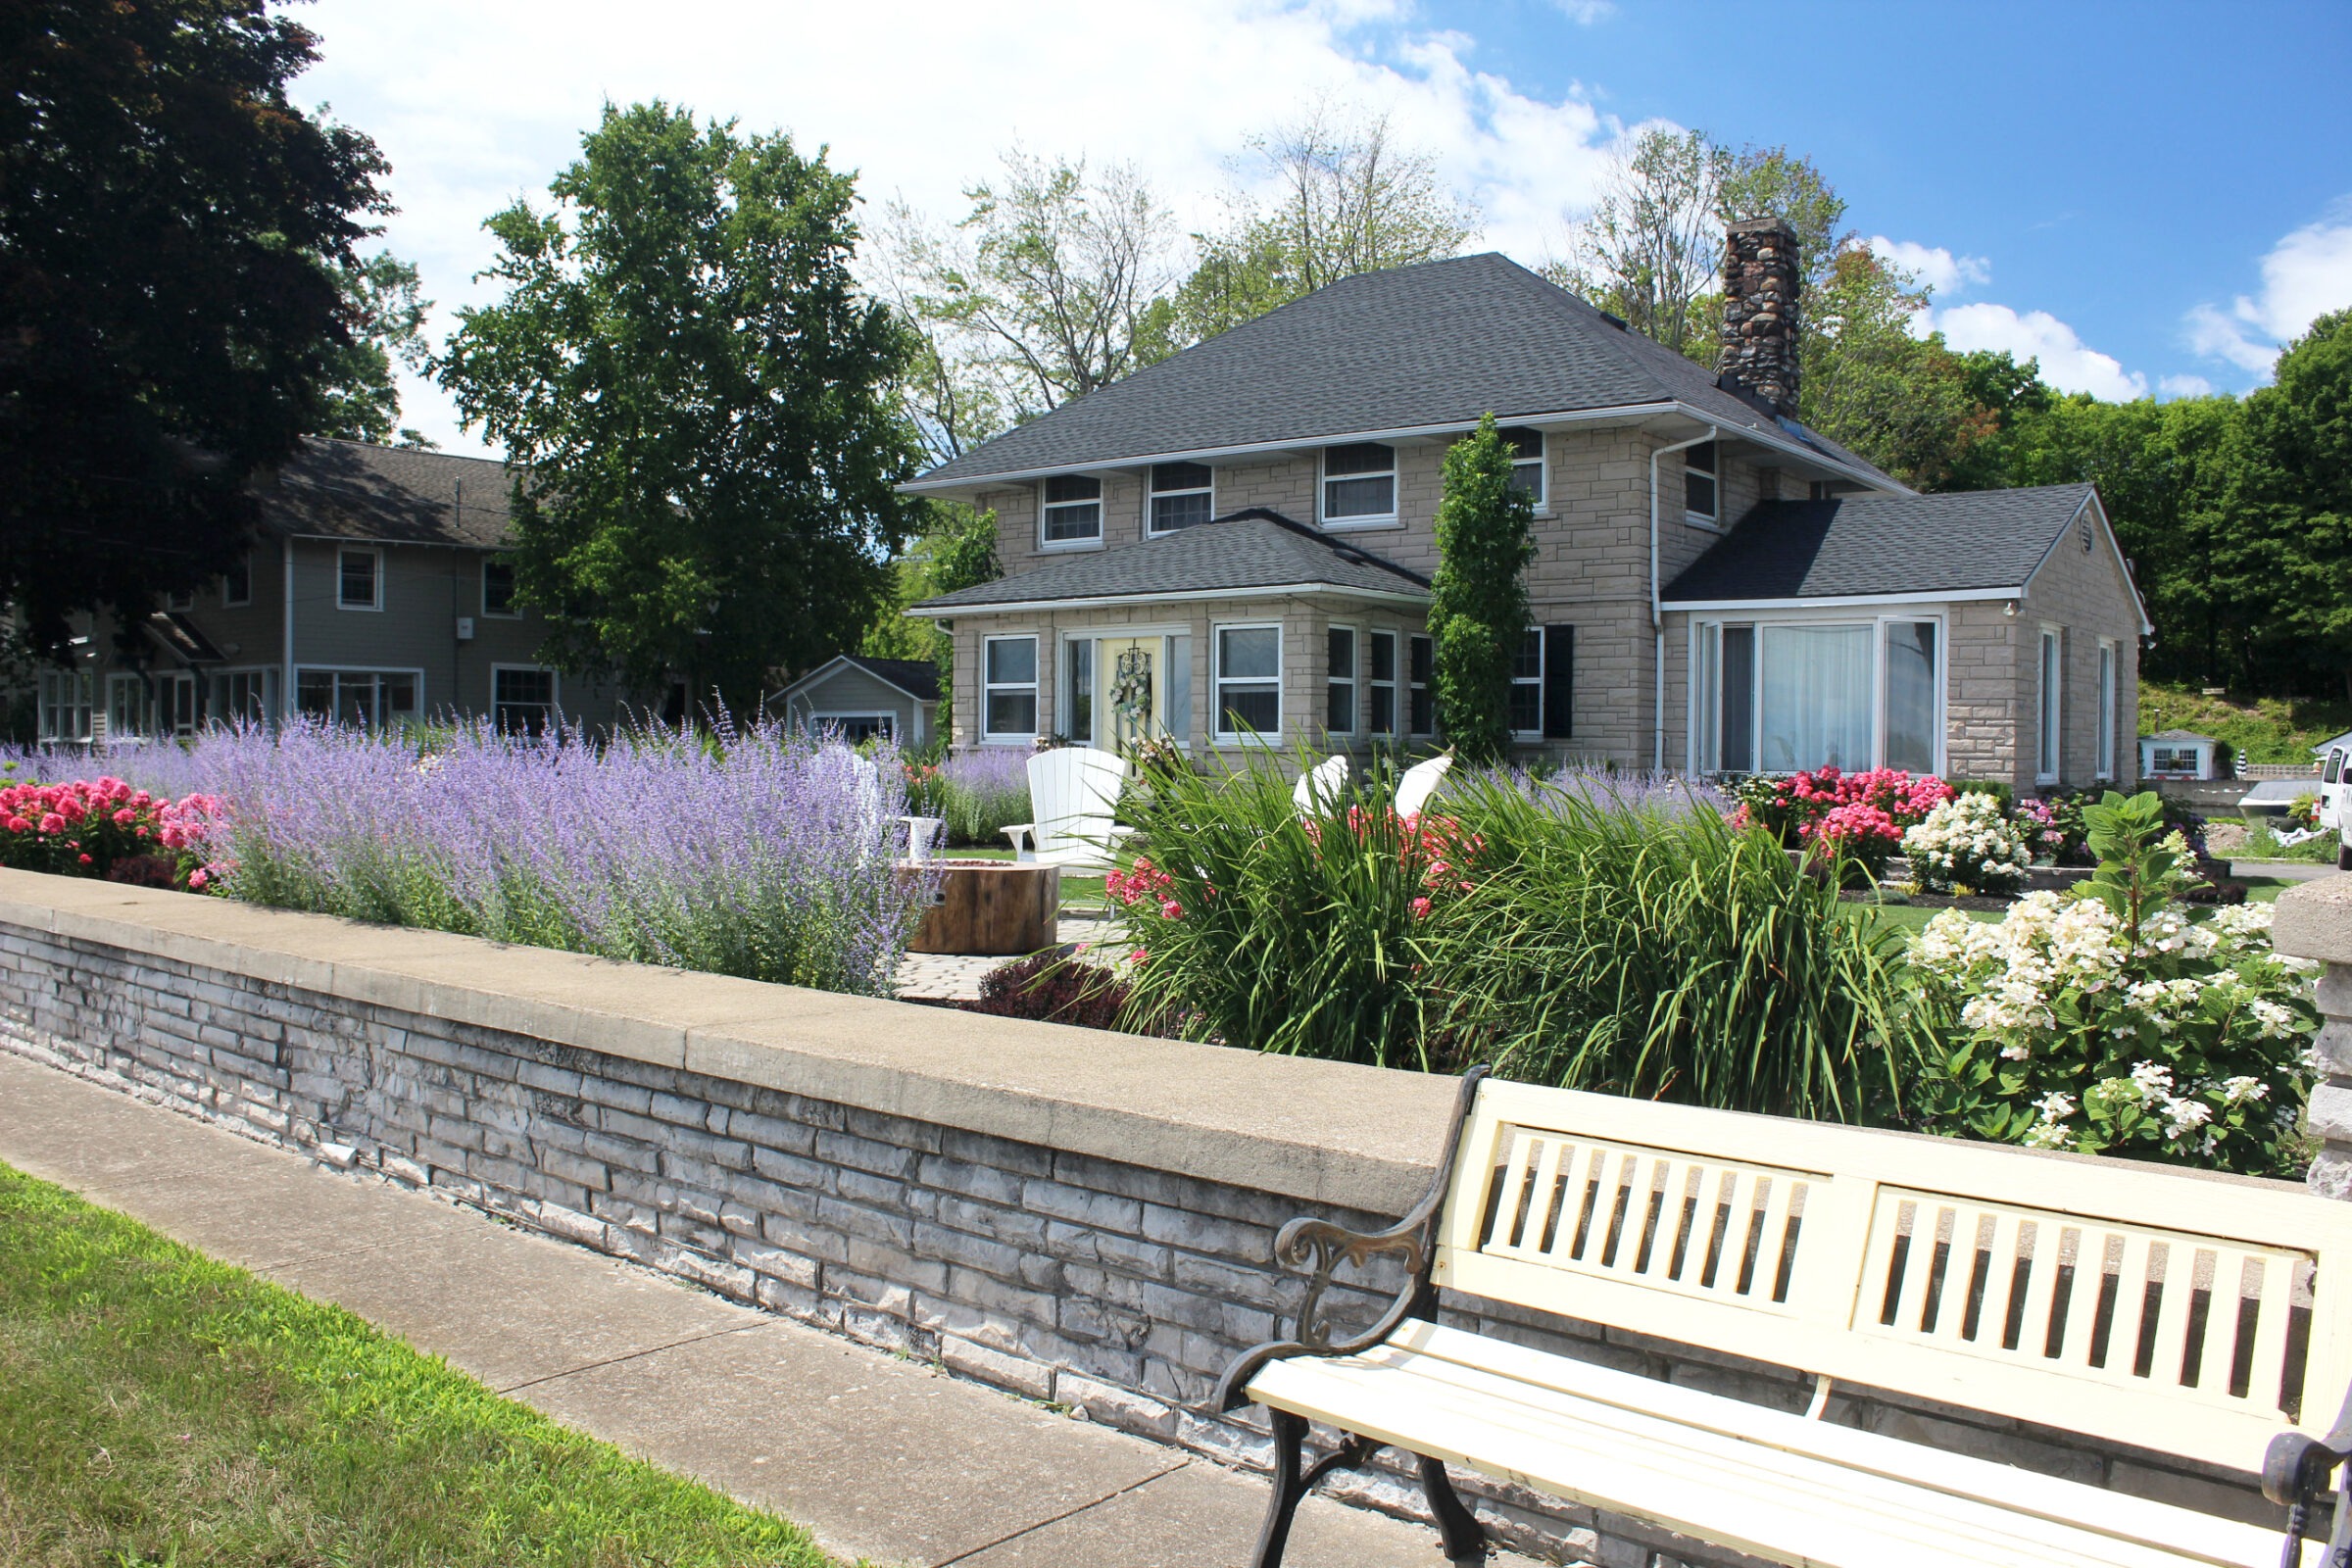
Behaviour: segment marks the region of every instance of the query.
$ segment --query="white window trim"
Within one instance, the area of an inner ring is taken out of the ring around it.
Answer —
[[[487,572],[493,562],[493,557],[486,555],[481,558],[477,574],[477,586],[479,590],[480,613],[484,618],[518,620],[523,618],[523,612],[510,598],[510,608],[505,611],[493,611],[488,607],[487,584]]]
[[[1329,446],[1319,449],[1317,460],[1316,511],[1320,526],[1331,532],[1402,527],[1400,499],[1401,485],[1401,449],[1393,442],[1350,443],[1337,443],[1337,445],[1372,444],[1389,446],[1392,454],[1391,466],[1386,470],[1372,470],[1336,476],[1329,474],[1327,468]],[[1385,475],[1390,479],[1392,506],[1388,514],[1356,515],[1334,519],[1327,514],[1328,488],[1334,477],[1343,480],[1379,478]]]
[[[1367,720],[1365,704],[1367,644],[1364,628],[1351,623],[1326,622],[1326,666],[1324,684],[1323,726],[1327,734],[1347,737],[1351,740],[1364,733]],[[1351,674],[1343,680],[1332,675],[1329,669],[1328,635],[1334,631],[1346,631],[1351,640]],[[1349,688],[1349,723],[1345,729],[1332,729],[1329,725],[1329,695],[1332,687],[1342,683]]]
[[[426,694],[425,673],[421,667],[381,664],[327,664],[308,663],[295,666],[290,690],[283,694],[289,714],[301,714],[300,688],[302,676],[308,673],[320,673],[338,675],[408,675],[414,679],[416,699],[415,714],[420,722],[430,710]]]
[[[561,709],[561,672],[552,666],[515,662],[493,662],[491,666],[490,707],[493,717],[499,705],[498,688],[498,676],[505,672],[545,673],[550,677],[550,696],[551,719]]]
[[[333,579],[336,586],[334,605],[340,611],[362,612],[380,612],[384,610],[385,592],[385,565],[384,551],[379,547],[345,545],[339,544],[336,549]],[[349,554],[367,554],[374,559],[372,577],[373,602],[366,605],[352,604],[345,600],[343,590],[343,560]],[[319,669],[325,666],[307,666]]]
[[[996,691],[1017,692],[1023,688],[1020,682],[992,683],[989,678],[989,648],[999,642],[1028,642],[1033,651],[1033,672],[1037,669],[1036,659],[1040,639],[1036,633],[984,636],[982,640],[978,674],[979,710],[976,718],[983,745],[1033,745],[1037,738],[1036,717],[1042,715],[1047,702],[1036,673],[1027,685],[1033,700],[1032,729],[1021,732],[998,732],[987,729],[991,695]]]
[[[872,722],[893,740],[897,741],[897,716],[894,712],[876,710],[853,712],[826,711],[813,711],[810,716],[811,727],[820,731],[829,725],[844,727],[853,722]]]
[[[1949,612],[1905,607],[1868,614],[1835,611],[1803,611],[1772,615],[1693,616],[1688,625],[1686,651],[1686,769],[1693,775],[1700,774],[1701,731],[1720,720],[1703,712],[1704,700],[1720,686],[1720,671],[1702,673],[1704,630],[1714,627],[1719,658],[1723,626],[1740,625],[1756,627],[1755,656],[1761,664],[1762,629],[1776,624],[1872,625],[1871,767],[1886,765],[1886,629],[1889,623],[1932,622],[1936,628],[1934,774],[1948,777],[1951,636]],[[1760,736],[1761,678],[1751,696],[1750,736]]]
[[[2094,778],[2101,782],[2113,782],[2118,775],[2119,751],[2116,734],[2120,688],[2120,651],[2115,639],[2099,638],[2097,644],[2099,659],[2099,689],[2097,698],[2099,732],[2094,751]]]
[[[1098,626],[1057,632],[1057,645],[1064,650],[1072,643],[1159,638],[1163,643],[1162,659],[1166,659],[1164,640],[1172,637],[1193,638],[1199,630],[1192,622],[1167,621],[1115,626]],[[1055,734],[1067,733],[1070,716],[1063,709],[1063,664],[1056,660],[1054,674]],[[1101,745],[1100,730],[1104,720],[1101,689],[1102,674],[1098,645],[1096,660],[1098,740],[1090,744]],[[1191,751],[1190,714],[1184,720],[1186,733],[1168,735],[1185,752]]]
[[[1049,553],[1056,553],[1103,549],[1105,540],[1109,492],[1109,482],[1101,474],[1054,474],[1038,481],[1035,490],[1037,513],[1036,535],[1039,551]],[[1056,478],[1091,478],[1098,486],[1097,496],[1091,503],[1067,502],[1053,505],[1065,508],[1091,504],[1096,510],[1096,531],[1093,536],[1066,540],[1050,540],[1047,534],[1048,485]]]
[[[1279,747],[1285,724],[1283,689],[1286,664],[1282,621],[1216,622],[1210,626],[1211,649],[1210,718],[1214,743],[1235,747],[1253,743]],[[1276,674],[1271,678],[1276,704],[1276,721],[1272,728],[1250,736],[1225,730],[1221,727],[1224,716],[1223,688],[1229,684],[1262,687],[1268,683],[1268,677],[1249,676],[1228,680],[1223,671],[1223,634],[1230,631],[1269,629],[1276,633]]]
[[[43,668],[36,673],[36,738],[39,744],[86,744],[94,738],[97,709],[94,674],[87,666],[65,669]],[[54,717],[61,713],[78,716],[76,733],[60,733]]]
[[[1707,474],[1713,482],[1715,489],[1715,512],[1701,513],[1686,507],[1683,514],[1686,524],[1712,532],[1722,532],[1721,519],[1724,500],[1725,459],[1722,439],[1718,436],[1710,441],[1697,444],[1710,445],[1714,448],[1714,468],[1697,470]],[[1693,470],[1689,459],[1695,447],[1684,450],[1681,467],[1686,479],[1686,503],[1688,494],[1688,475]]]
[[[2055,784],[2061,779],[2064,765],[2063,748],[2065,654],[2063,628],[2052,623],[2041,623],[2036,643],[2036,752],[2034,780],[2037,785]],[[2041,766],[2045,755],[2053,765],[2046,770]],[[2057,652],[2054,661],[2049,656],[2053,644]],[[2054,662],[2055,690],[2051,689]]]
[[[1549,515],[1548,476],[1549,463],[1547,432],[1528,426],[1511,426],[1515,429],[1529,429],[1538,436],[1538,455],[1533,459],[1522,459],[1513,454],[1513,468],[1532,464],[1536,468],[1538,481],[1535,493],[1531,499],[1533,511],[1539,515]]]
[[[1361,661],[1363,664],[1365,734],[1375,740],[1402,738],[1406,716],[1399,706],[1404,674],[1400,662],[1404,655],[1402,634],[1393,629],[1375,628],[1367,631]],[[1374,677],[1370,650],[1372,641],[1386,638],[1391,646],[1391,679],[1382,682]],[[1391,728],[1384,730],[1372,726],[1372,693],[1385,687],[1390,693]]]
[[[1209,466],[1210,481],[1206,486],[1163,491],[1155,488],[1153,467],[1144,468],[1144,490],[1143,524],[1146,537],[1158,537],[1183,530],[1174,528],[1162,529],[1154,526],[1154,500],[1161,496],[1178,496],[1205,494],[1209,497],[1208,513],[1211,519],[1218,515],[1215,496],[1216,488],[1216,468]]]
[[[111,744],[119,738],[143,738],[151,732],[155,709],[154,696],[143,677],[134,672],[110,671],[103,682],[106,739]],[[119,732],[116,723],[116,693],[120,690],[132,691],[137,711],[134,720],[126,730]]]
[[[280,701],[275,701],[279,670],[277,665],[251,664],[223,667],[213,672],[217,697],[215,719],[250,717],[261,723],[272,723],[279,715]],[[234,709],[227,692],[230,677],[241,676],[259,677],[262,700],[259,712],[250,713]]]
[[[222,608],[240,608],[250,606],[252,602],[253,564],[252,551],[247,551],[244,560],[244,571],[246,590],[242,596],[231,598],[229,591],[230,576],[224,572],[218,578],[218,587]]]

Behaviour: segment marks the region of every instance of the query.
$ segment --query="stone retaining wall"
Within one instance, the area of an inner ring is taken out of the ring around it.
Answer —
[[[1274,1228],[1300,1211],[1361,1225],[1400,1212],[1427,1183],[1452,1097],[1446,1081],[851,999],[95,884],[0,872],[0,1046],[341,1166],[368,1170],[1027,1396],[1242,1465],[1263,1464],[1262,1421],[1220,1418],[1204,1406],[1224,1365],[1294,1311],[1299,1284],[1270,1261]],[[1838,1395],[1831,1419],[2218,1511],[2263,1518],[2249,1480],[1910,1399]],[[1448,1312],[1462,1326],[1789,1409],[1803,1409],[1812,1386],[1795,1372],[1458,1298]],[[1471,1479],[1481,1513],[1523,1549],[1621,1568],[1740,1562],[1645,1526]],[[1396,1473],[1339,1479],[1333,1490],[1398,1512],[1419,1513],[1418,1495]]]

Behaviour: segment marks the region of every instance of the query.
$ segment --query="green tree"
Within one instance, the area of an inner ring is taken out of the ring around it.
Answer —
[[[1838,253],[1822,285],[1812,290],[1800,319],[1799,417],[1807,426],[1841,443],[1886,471],[1914,486],[1934,487],[1947,475],[1971,446],[1990,433],[1998,422],[1973,398],[1966,368],[1937,335],[1913,336],[1910,321],[1928,303],[1927,291],[1913,289],[1907,276],[1865,248],[1849,246]]]
[[[937,596],[997,579],[1003,572],[997,553],[997,514],[958,502],[929,502],[930,523],[923,535],[892,564],[893,591],[864,635],[859,651],[872,658],[929,659],[939,665],[944,698],[953,680],[952,637],[932,623],[904,614],[908,607]]]
[[[2311,691],[2336,687],[2352,702],[2352,310],[2321,317],[2278,356],[2272,383],[2243,401],[2242,451],[2230,499],[2233,519],[2262,542],[2260,556],[2269,566],[2270,612],[2250,626],[2250,662],[2268,689]]]
[[[550,185],[557,207],[543,216],[520,201],[487,220],[502,252],[486,274],[507,286],[503,302],[465,311],[436,370],[469,423],[479,422],[514,463],[518,594],[551,623],[548,657],[569,670],[612,670],[640,692],[680,678],[698,703],[713,695],[740,711],[757,705],[774,671],[807,666],[858,643],[889,586],[886,559],[906,532],[916,505],[894,490],[914,469],[915,443],[890,397],[911,346],[886,306],[858,294],[852,277],[854,178],[799,152],[784,134],[740,136],[732,122],[698,127],[691,114],[657,102],[606,110],[575,162]]]
[[[1434,644],[1434,686],[1441,721],[1457,754],[1468,763],[1500,760],[1509,743],[1509,693],[1513,662],[1530,617],[1523,572],[1534,558],[1531,499],[1512,483],[1512,454],[1489,412],[1474,433],[1449,448],[1443,469],[1444,491],[1434,523],[1439,557],[1427,624]]]
[[[422,334],[423,317],[431,302],[421,299],[417,268],[384,250],[363,260],[335,267],[335,277],[346,306],[349,340],[334,350],[330,362],[330,378],[321,391],[321,405],[309,433],[329,437],[410,447],[433,446],[415,429],[398,427],[399,400],[394,375],[395,361],[416,371],[427,368],[429,353]]]
[[[390,210],[378,183],[387,167],[368,137],[299,111],[286,96],[291,81],[318,59],[316,36],[257,0],[24,0],[0,9],[0,600],[17,608],[27,643],[44,652],[64,645],[73,612],[105,610],[143,616],[158,593],[190,587],[240,550],[253,517],[248,479],[295,452],[349,336],[334,270],[351,265],[368,217]]]
[[[1545,274],[1598,307],[1623,318],[1631,329],[1682,353],[1713,341],[1717,330],[1703,305],[1720,273],[1723,241],[1722,185],[1735,167],[1733,157],[1699,130],[1676,131],[1652,125],[1615,152],[1596,206],[1582,224],[1570,259],[1545,268]]]

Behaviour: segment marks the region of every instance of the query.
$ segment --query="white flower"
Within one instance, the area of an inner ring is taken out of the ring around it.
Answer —
[[[2248,1003],[2248,1012],[2258,1025],[2263,1038],[2283,1038],[2291,1034],[2294,1016],[2288,1008],[2275,1002],[2258,998]]]
[[[2169,1096],[2174,1087],[2172,1071],[2168,1066],[2142,1060],[2132,1069],[2130,1080],[2133,1091],[2140,1102],[2144,1104],[2161,1095]]]
[[[2071,1129],[2053,1122],[2045,1121],[2034,1126],[2024,1135],[2022,1142],[2028,1147],[2047,1149],[2066,1149],[2074,1143],[2075,1135]]]
[[[2181,1098],[2166,1097],[2163,1107],[2167,1119],[2166,1136],[2176,1142],[2211,1120],[2212,1108],[2203,1102]]]
[[[2232,1105],[2246,1102],[2264,1100],[2268,1094],[2268,1086],[2258,1079],[2250,1076],[2239,1075],[2228,1079],[2220,1086],[2228,1103]]]
[[[2077,1108],[2077,1102],[2073,1097],[2061,1092],[2052,1091],[2036,1102],[2036,1106],[2044,1123],[2058,1122],[2073,1114]]]
[[[2004,1059],[2020,1061],[2028,1059],[2031,1054],[2030,1050],[2026,1045],[2013,1043],[2001,1049],[2000,1054]]]

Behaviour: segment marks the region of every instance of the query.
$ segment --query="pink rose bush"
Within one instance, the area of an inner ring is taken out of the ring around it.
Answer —
[[[225,822],[225,811],[218,796],[194,792],[178,800],[137,789],[120,778],[106,776],[52,784],[19,783],[0,787],[0,866],[205,892],[216,885],[227,869],[213,850]]]
[[[1763,826],[1790,848],[1815,847],[1846,856],[1875,877],[1881,874],[1908,829],[1925,820],[1934,809],[1954,797],[1952,787],[1939,777],[1885,767],[1850,773],[1832,766],[1782,777],[1759,777],[1742,786],[1732,821],[1736,827]]]

